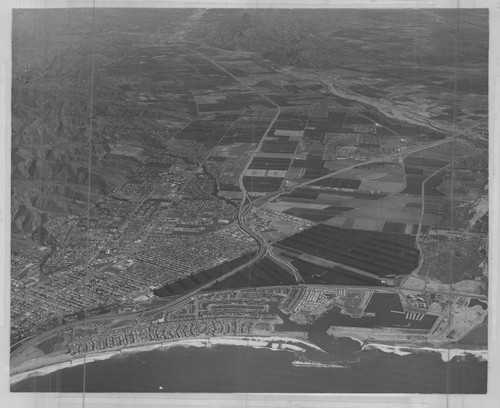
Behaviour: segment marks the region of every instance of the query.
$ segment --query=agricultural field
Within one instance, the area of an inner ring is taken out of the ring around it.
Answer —
[[[268,257],[266,257],[257,263],[238,272],[221,281],[217,281],[214,285],[210,287],[210,290],[220,290],[238,288],[270,286],[294,285],[298,282],[295,277],[285,269]]]
[[[294,235],[276,243],[278,248],[298,253],[305,253],[332,261],[380,276],[409,274],[418,266],[419,252],[415,247],[415,237],[410,235],[343,229],[319,224],[307,230]]]
[[[155,290],[155,294],[160,297],[164,297],[178,295],[188,292],[209,282],[219,278],[233,269],[242,265],[252,258],[252,254],[246,254],[208,269],[199,271],[198,273],[190,275],[181,279],[174,280]]]
[[[292,265],[297,269],[304,282],[310,284],[328,284],[337,285],[360,286],[381,286],[380,281],[371,277],[361,275],[353,272],[340,266],[336,266],[328,268],[324,267],[305,261],[298,259],[292,261]]]
[[[38,358],[64,357],[68,363],[77,355],[186,340],[209,344],[218,337],[245,338],[272,335],[275,322],[282,321],[284,334],[326,353],[295,354],[292,368],[266,377],[271,392],[283,392],[273,381],[305,364],[304,374],[335,375],[338,370],[318,370],[342,359],[333,346],[353,343],[346,336],[363,342],[342,371],[347,376],[373,357],[395,361],[409,356],[370,350],[369,343],[452,349],[459,336],[482,324],[488,308],[488,30],[485,10],[414,9],[410,10],[202,9],[139,9],[135,11],[100,8],[90,15],[85,9],[17,11],[13,23],[11,229],[11,372],[30,381],[44,370]],[[268,348],[295,349],[294,341],[257,340]],[[445,362],[432,356],[437,367],[470,365],[470,359]],[[478,329],[468,344],[484,344],[484,328]],[[413,393],[434,388],[411,380]],[[370,383],[356,378],[346,389]],[[449,393],[453,375],[442,380]],[[430,378],[435,370],[415,368]],[[189,351],[213,354],[210,347]],[[474,362],[485,370],[485,361]]]
[[[369,225],[375,223],[384,230],[387,223],[397,223],[401,225],[403,233],[411,234],[413,230],[413,226],[419,224],[421,220],[420,202],[405,195],[399,194],[388,196],[380,199],[365,206],[354,209],[345,217],[354,221],[353,228],[358,229],[364,224]],[[430,214],[425,214],[422,220],[422,225],[431,225],[440,219]],[[339,224],[341,220],[333,219],[326,224],[333,225]]]

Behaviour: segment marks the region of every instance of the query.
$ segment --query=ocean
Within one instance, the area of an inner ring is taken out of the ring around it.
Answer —
[[[304,367],[294,366],[291,362],[299,360],[300,356],[290,351],[263,349],[239,346],[217,345],[206,348],[180,346],[117,356],[104,360],[87,363],[85,370],[82,366],[67,368],[46,375],[28,378],[12,386],[11,390],[15,392],[82,392],[85,383],[85,392],[137,392],[148,393],[171,392],[307,393],[472,393],[476,394],[485,393],[487,389],[487,363],[471,356],[457,357],[446,363],[441,358],[440,354],[433,352],[417,352],[402,356],[377,350],[359,351],[359,343],[346,338],[336,339],[330,350],[336,350],[336,356],[344,361],[346,368]]]

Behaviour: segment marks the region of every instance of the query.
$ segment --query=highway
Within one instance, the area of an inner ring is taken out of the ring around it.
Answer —
[[[398,152],[390,155],[368,160],[369,161],[360,162],[314,179],[311,179],[292,186],[282,188],[281,191],[270,193],[257,199],[260,207],[283,194],[288,193],[294,190],[317,182],[343,173],[361,166],[383,162],[400,156],[404,154],[406,155],[418,152],[451,142],[455,139],[452,137],[450,138],[442,139],[438,141],[401,152]]]
[[[479,125],[475,125],[456,133],[450,137],[438,140],[434,142],[416,147],[389,155],[354,164],[352,165],[314,179],[308,180],[292,186],[284,187],[279,191],[270,193],[259,198],[256,202],[257,203],[256,208],[260,207],[266,204],[270,201],[285,193],[288,193],[294,190],[337,175],[341,174],[346,171],[354,169],[360,166],[378,163],[393,159],[403,155],[408,155],[422,151],[454,141],[457,137],[469,131]]]
[[[49,338],[59,331],[82,325],[111,320],[115,322],[150,317],[157,313],[175,309],[188,303],[195,294],[212,286],[215,281],[227,278],[260,261],[269,253],[275,260],[279,260],[270,253],[268,245],[262,237],[248,226],[245,219],[254,208],[258,208],[281,195],[342,173],[360,166],[378,163],[402,156],[422,151],[451,142],[460,134],[469,130],[465,130],[450,137],[404,151],[358,163],[311,180],[304,181],[293,186],[283,187],[278,191],[262,196],[252,203],[243,183],[243,177],[255,155],[261,148],[264,140],[281,113],[281,107],[268,98],[239,79],[210,59],[197,51],[191,51],[207,59],[215,66],[242,84],[246,87],[271,103],[276,107],[277,111],[257,146],[250,156],[247,164],[241,173],[239,179],[239,185],[243,194],[243,198],[239,207],[237,221],[241,229],[254,239],[258,245],[258,249],[254,256],[244,264],[216,279],[212,280],[181,296],[166,305],[156,306],[146,311],[114,316],[107,315],[97,316],[82,320],[77,320],[24,340],[26,342],[10,355],[13,360],[24,351],[42,341]],[[140,202],[137,208],[152,194],[161,183],[161,179],[156,187]],[[125,227],[135,210],[128,215],[122,226]],[[486,296],[473,295],[477,299],[486,299]],[[89,258],[88,263],[93,260],[99,251]],[[405,289],[405,291],[423,292],[421,290]],[[108,244],[112,237],[108,237],[104,247]],[[435,293],[426,289],[425,293]],[[461,295],[453,291],[454,295]],[[391,289],[385,287],[386,291]],[[467,294],[463,296],[472,296]]]
[[[252,265],[263,259],[268,253],[268,245],[263,238],[250,228],[249,228],[244,219],[250,212],[253,207],[253,205],[243,184],[243,176],[248,166],[240,174],[240,187],[244,193],[244,197],[239,208],[238,219],[238,223],[243,230],[253,238],[258,243],[259,248],[254,257],[239,267],[214,280],[210,281],[175,300],[171,303],[151,309],[144,313],[144,316],[150,316],[156,313],[182,306],[185,303],[195,294],[211,286],[215,280],[223,280]],[[399,156],[403,153],[399,152],[388,156],[370,160],[365,162],[359,163],[321,177],[316,178],[285,189],[278,193],[272,193],[263,197],[270,197],[274,198],[286,192],[292,191],[293,189],[301,187],[343,172],[361,165],[375,163]],[[444,139],[422,146],[412,149],[404,153],[412,153],[424,150],[450,142],[453,138]],[[275,122],[273,121],[265,132],[267,133]],[[277,120],[278,113],[275,118]]]
[[[224,279],[256,263],[265,257],[268,252],[268,245],[261,236],[248,227],[245,221],[245,217],[249,214],[253,206],[243,185],[241,174],[240,181],[240,185],[245,195],[240,206],[238,216],[238,223],[242,229],[252,237],[253,237],[259,246],[258,250],[254,257],[241,266],[214,280],[212,280],[165,305],[157,306],[144,312],[140,312],[117,316],[113,320],[128,320],[135,317],[149,317],[157,313],[180,307],[190,301],[192,296],[201,291],[211,286],[215,280],[219,280]],[[454,140],[454,136],[450,138],[444,139],[403,152],[399,152],[392,155],[356,164],[321,177],[304,182],[284,189],[277,193],[272,193],[259,198],[259,202],[264,198],[266,200],[258,205],[261,206],[284,193],[290,192],[297,188],[331,177],[358,166],[380,162],[388,159],[397,157],[402,154],[409,154],[424,150],[450,142]],[[58,331],[82,324],[87,324],[101,320],[109,320],[114,318],[109,316],[96,316],[88,319],[75,321],[41,334],[30,339],[11,354],[12,360],[23,351],[41,341],[47,339]],[[471,294],[454,292],[453,294],[467,296]],[[487,299],[486,296],[473,295],[479,299]],[[421,290],[405,289],[407,291],[421,292]],[[427,290],[426,293],[441,293]],[[274,124],[273,120],[268,130]]]
[[[264,95],[257,91],[247,84],[220,66],[215,62],[201,53],[190,49],[193,52],[201,56],[209,61],[218,68],[246,87],[271,103],[276,107],[277,111],[274,117],[261,138],[259,143],[250,155],[248,162],[239,177],[239,186],[243,194],[243,198],[240,205],[238,213],[237,221],[242,230],[244,231],[256,241],[258,249],[254,257],[244,264],[221,276],[216,279],[212,280],[180,297],[167,305],[158,306],[143,313],[145,317],[164,311],[180,307],[184,304],[190,301],[193,295],[211,286],[215,281],[225,279],[254,264],[263,259],[268,254],[268,245],[263,238],[246,225],[245,217],[251,212],[252,204],[249,196],[243,183],[243,178],[256,153],[261,149],[264,140],[278,118],[281,112],[281,107]]]
[[[259,248],[254,257],[241,266],[218,278],[210,281],[167,304],[155,307],[145,312],[134,313],[125,315],[118,316],[113,320],[126,320],[131,318],[140,316],[149,317],[157,313],[179,307],[190,301],[191,297],[195,294],[209,287],[217,280],[226,278],[254,264],[262,259],[266,256],[268,250],[267,245],[263,238],[258,235],[246,225],[245,219],[252,207],[251,201],[243,184],[243,176],[256,153],[261,147],[264,139],[271,129],[281,112],[281,108],[271,100],[257,91],[199,52],[191,50],[195,53],[205,58],[220,69],[242,84],[274,105],[277,109],[276,114],[263,135],[258,145],[250,156],[247,164],[239,177],[239,183],[243,193],[244,197],[239,208],[238,219],[238,223],[242,229],[256,241]],[[73,322],[48,331],[29,339],[11,354],[11,360],[28,348],[45,339],[47,339],[58,331],[70,328],[76,325],[111,319],[109,316],[98,316]],[[144,198],[124,222],[124,226],[138,207],[153,193],[163,180],[162,179],[151,193]],[[94,259],[98,251],[87,262],[87,264]],[[109,237],[104,247],[110,241]]]

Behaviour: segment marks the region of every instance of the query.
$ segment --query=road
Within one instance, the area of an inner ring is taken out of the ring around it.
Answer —
[[[238,223],[242,229],[255,240],[259,248],[254,257],[239,267],[216,279],[217,280],[224,279],[258,262],[270,253],[268,245],[263,238],[248,226],[245,219],[255,205],[251,201],[243,183],[243,177],[255,155],[260,149],[265,138],[281,113],[281,107],[267,97],[236,77],[209,58],[197,51],[190,50],[210,61],[213,65],[274,105],[277,109],[276,114],[265,132],[258,145],[251,155],[245,168],[240,175],[239,182],[243,197],[238,213]],[[88,319],[75,321],[24,340],[27,341],[10,355],[13,359],[25,350],[39,342],[49,338],[57,332],[63,330],[80,325],[94,323],[98,321],[115,320],[128,320],[141,317],[149,317],[157,313],[181,307],[190,301],[193,295],[213,285],[214,279],[165,305],[157,306],[146,311],[111,317],[109,315],[92,317]],[[410,154],[425,150],[454,141],[456,136],[469,130],[467,129],[448,138],[410,149],[404,152],[399,152],[386,156],[358,163],[314,179],[308,180],[290,187],[284,187],[278,191],[261,197],[257,200],[258,204],[256,208],[281,195],[342,173],[357,167],[381,162],[398,157],[404,154]],[[154,192],[162,180],[153,189],[153,190],[141,200],[137,208]],[[135,209],[124,222],[125,227]],[[98,252],[98,250],[88,261],[92,261]],[[487,299],[483,296],[473,296],[479,299]],[[109,237],[104,246],[108,244],[111,237]],[[404,289],[409,292],[413,289]],[[434,293],[427,290],[426,293]],[[462,295],[471,296],[466,294]]]
[[[238,218],[238,223],[242,229],[256,241],[259,248],[254,257],[239,267],[214,280],[212,280],[182,296],[168,304],[153,308],[144,313],[145,317],[164,311],[170,310],[189,302],[193,295],[213,285],[215,280],[223,280],[256,263],[263,259],[270,252],[268,245],[263,238],[249,227],[246,223],[245,217],[249,214],[254,206],[243,184],[243,177],[255,155],[260,149],[265,138],[276,121],[282,109],[276,104],[265,96],[254,90],[248,85],[234,76],[204,55],[198,52],[195,52],[211,62],[220,69],[248,88],[272,103],[277,107],[277,113],[266,130],[258,145],[251,155],[247,164],[241,173],[239,179],[239,184],[244,196],[239,207]],[[298,188],[309,185],[363,165],[367,165],[381,162],[398,157],[404,154],[408,155],[448,143],[454,140],[458,133],[452,137],[440,140],[404,151],[358,163],[320,177],[303,182],[293,186],[283,188],[279,191],[263,196],[258,199],[259,207],[271,200],[283,194]]]
[[[239,177],[239,186],[243,194],[243,198],[239,208],[238,217],[238,223],[242,230],[243,230],[255,240],[259,248],[254,257],[245,266],[249,266],[263,259],[268,253],[268,245],[263,238],[246,224],[245,218],[250,212],[252,208],[252,203],[243,182],[243,178],[257,152],[259,152],[266,137],[270,131],[281,113],[281,107],[269,98],[229,72],[214,61],[200,52],[195,50],[189,49],[191,51],[207,60],[219,69],[224,72],[238,82],[242,84],[251,91],[260,96],[275,106],[277,112],[262,136],[256,148],[253,150],[245,167],[242,171]],[[235,270],[230,272],[219,278],[220,279],[227,278],[242,269],[241,267]]]
[[[257,91],[206,56],[196,50],[188,49],[192,52],[206,59],[219,69],[224,72],[238,82],[242,84],[250,90],[268,101],[276,107],[277,111],[274,117],[265,131],[257,146],[250,155],[248,162],[239,177],[239,185],[243,194],[243,198],[239,208],[237,220],[240,227],[244,231],[254,239],[258,245],[258,249],[254,257],[244,264],[221,276],[216,279],[212,280],[180,297],[169,304],[156,307],[145,312],[143,316],[150,316],[154,314],[181,306],[190,301],[193,295],[211,286],[215,281],[225,279],[254,264],[263,259],[268,254],[268,245],[262,237],[246,225],[245,218],[252,209],[252,204],[249,196],[243,183],[243,177],[255,155],[261,148],[265,138],[272,128],[281,113],[281,107],[264,95]]]
[[[262,259],[266,256],[268,249],[267,245],[263,238],[246,225],[245,219],[252,207],[250,199],[246,190],[243,184],[243,176],[256,153],[261,147],[264,139],[271,129],[281,112],[281,108],[274,102],[239,79],[210,59],[199,52],[190,50],[208,60],[214,65],[255,93],[259,95],[271,103],[277,108],[277,112],[273,119],[266,130],[254,152],[251,154],[247,165],[240,175],[239,181],[244,197],[239,208],[238,219],[238,223],[243,230],[253,238],[257,243],[259,248],[254,257],[241,266],[218,278],[210,281],[203,285],[189,292],[170,303],[153,308],[144,313],[143,316],[147,317],[160,312],[178,307],[190,301],[191,297],[195,294],[209,287],[217,280],[226,278],[254,264]],[[11,358],[13,359],[29,347],[51,336],[61,329],[66,329],[78,324],[84,324],[84,322],[94,322],[100,320],[108,320],[109,316],[98,316],[87,319],[76,321],[60,327],[50,330],[30,339],[11,354]],[[124,229],[129,219],[140,206],[153,193],[163,180],[163,177],[154,189],[142,199],[138,206],[132,211],[124,222],[122,229]],[[117,319],[128,319],[133,316],[137,316],[141,313],[139,313],[117,316]],[[89,264],[100,251],[96,251],[85,264]],[[104,249],[111,239],[109,236],[103,247]]]
[[[254,264],[264,258],[268,251],[268,245],[262,237],[249,228],[245,221],[245,218],[253,207],[246,190],[242,190],[245,192],[245,196],[240,206],[238,216],[238,222],[241,228],[247,233],[254,238],[259,246],[259,249],[254,257],[239,267],[218,278],[217,280],[226,278]],[[260,206],[284,193],[292,191],[295,189],[341,173],[348,170],[359,166],[387,160],[387,159],[397,157],[402,154],[409,154],[424,150],[450,142],[455,138],[451,137],[409,150],[405,152],[401,152],[388,156],[359,163],[321,177],[304,182],[297,185],[286,188],[277,193],[272,193],[260,198],[259,203],[264,197],[266,200],[258,206]],[[101,320],[109,320],[110,316],[97,316],[83,320],[79,320],[51,330],[30,339],[24,344],[11,354],[11,358],[14,358],[29,347],[43,340],[48,338],[60,330],[83,324],[94,322]],[[143,317],[148,317],[160,312],[170,310],[188,303],[193,295],[211,286],[215,280],[211,280],[205,284],[167,304],[152,308],[142,314]],[[135,313],[118,316],[115,318],[126,320],[134,317],[138,317],[141,313]],[[453,294],[467,296],[471,294],[454,292]],[[479,299],[487,299],[486,296],[473,295]],[[421,290],[405,289],[407,291],[421,292]],[[426,290],[427,293],[442,293],[432,291]],[[275,123],[273,121],[267,130]],[[245,189],[242,185],[242,175],[241,178],[241,186]]]

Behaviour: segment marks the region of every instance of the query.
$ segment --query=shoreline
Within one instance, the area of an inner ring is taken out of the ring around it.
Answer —
[[[399,345],[387,344],[372,342],[365,342],[354,336],[338,336],[341,337],[345,337],[357,342],[361,347],[360,351],[366,351],[377,350],[398,355],[399,356],[404,356],[420,352],[432,352],[439,353],[443,362],[449,362],[455,357],[473,356],[480,361],[487,361],[488,351],[487,349],[479,349],[445,348],[435,347],[437,348],[429,347],[420,347],[413,345]]]
[[[159,342],[91,353],[85,357],[79,356],[73,358],[68,355],[58,356],[64,358],[60,361],[35,368],[28,368],[24,371],[18,372],[10,375],[10,386],[29,378],[46,375],[61,370],[93,362],[106,360],[119,355],[133,354],[157,350],[166,350],[176,347],[186,347],[211,348],[217,346],[231,346],[250,347],[258,349],[264,348],[273,351],[290,351],[296,353],[304,353],[309,349],[328,353],[314,344],[305,340],[288,337],[274,336],[234,336],[207,338],[198,338]],[[420,352],[432,352],[440,354],[442,361],[446,363],[457,357],[473,356],[480,361],[487,361],[487,350],[450,349],[439,348],[406,346],[400,346],[377,343],[367,343],[363,345],[363,342],[355,337],[347,336],[341,336],[349,338],[359,343],[361,347],[360,352],[376,350],[400,356],[404,356]]]
[[[201,338],[166,341],[127,347],[120,349],[98,351],[90,354],[85,357],[79,356],[72,358],[69,355],[62,361],[35,368],[25,370],[11,375],[10,378],[10,386],[31,377],[42,376],[57,371],[93,362],[98,361],[106,360],[119,355],[140,353],[158,349],[165,350],[175,347],[189,347],[210,348],[218,345],[229,346],[240,346],[258,348],[256,349],[264,348],[274,351],[290,351],[304,353],[310,348],[327,353],[319,347],[304,340],[287,337],[271,336],[267,337],[261,336],[229,336],[225,337]],[[269,343],[276,343],[276,348],[274,345],[268,346]]]
[[[367,343],[360,349],[363,351],[379,350],[386,353],[391,353],[400,356],[404,356],[420,352],[432,352],[440,354],[442,361],[446,363],[451,361],[456,357],[461,357],[472,356],[481,361],[487,361],[488,350],[457,349],[437,348],[425,347],[399,346],[376,343]]]

